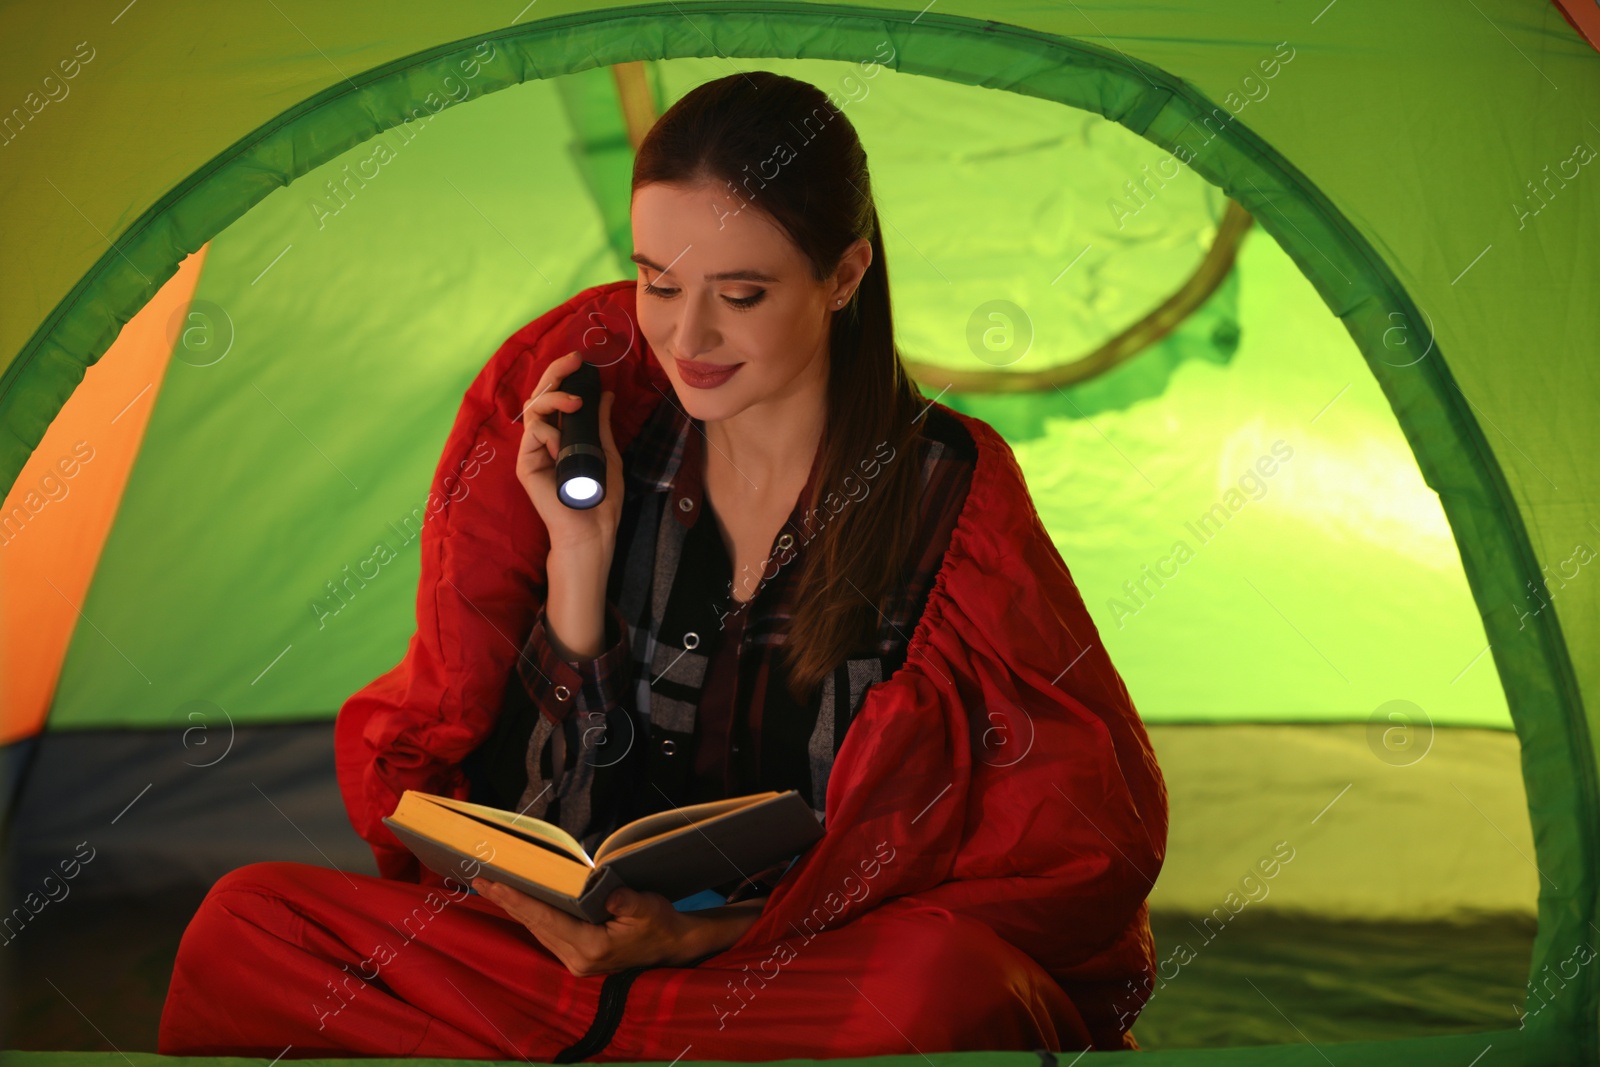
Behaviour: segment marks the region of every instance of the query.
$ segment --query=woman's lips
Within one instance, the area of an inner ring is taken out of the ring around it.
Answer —
[[[743,364],[739,363],[728,365],[710,365],[679,359],[674,360],[680,376],[687,385],[696,388],[714,388],[726,382]]]

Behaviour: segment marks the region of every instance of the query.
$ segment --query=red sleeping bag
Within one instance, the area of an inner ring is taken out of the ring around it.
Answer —
[[[612,1040],[595,1059],[755,1060],[977,1049],[1135,1049],[1129,1028],[1148,996],[1156,965],[1145,900],[1163,863],[1167,830],[1166,790],[1145,730],[1067,569],[1038,518],[1009,445],[986,423],[957,413],[978,445],[977,472],[902,669],[867,691],[828,779],[826,834],[786,873],[753,926],[730,948],[691,967],[649,967],[634,978]],[[634,320],[633,280],[590,288],[516,332],[468,389],[436,472],[423,533],[417,628],[403,661],[347,700],[335,727],[339,784],[354,827],[374,848],[382,880],[293,864],[256,864],[224,877],[186,935],[162,1027],[162,1052],[319,1054],[343,1052],[545,1060],[580,1039],[595,1018],[603,976],[575,977],[518,922],[481,897],[454,895],[381,825],[406,788],[467,798],[461,761],[486,738],[545,589],[546,530],[514,474],[523,405],[550,361],[580,347],[621,356],[600,371],[605,388],[614,390],[613,436],[623,450],[671,387]],[[258,952],[268,969],[251,995],[202,990],[204,956]],[[431,919],[414,937],[402,918],[419,913]],[[390,941],[383,961],[371,943]]]

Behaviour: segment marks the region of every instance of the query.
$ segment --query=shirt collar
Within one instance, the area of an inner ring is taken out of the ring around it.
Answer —
[[[659,422],[652,420],[652,429],[658,429],[638,473],[642,481],[655,491],[669,493],[668,506],[684,527],[692,527],[698,519],[704,497],[703,464],[705,440],[703,423],[689,417],[671,393],[664,395],[662,418]],[[808,526],[805,522],[806,504],[820,477],[822,450],[820,444],[814,455],[807,479],[786,522],[787,529],[778,535],[779,549],[786,549],[807,532]],[[783,543],[785,531],[790,535],[789,543]]]

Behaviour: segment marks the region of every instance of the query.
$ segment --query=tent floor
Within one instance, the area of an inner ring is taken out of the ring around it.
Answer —
[[[1158,949],[1185,939],[1197,954],[1152,1000],[1133,1031],[1147,1050],[1396,1038],[1515,1028],[1536,925],[1530,916],[1485,917],[1469,923],[1373,922],[1304,918],[1268,911],[1247,911],[1206,944],[1182,914],[1156,914],[1152,920]],[[153,1051],[173,958],[184,926],[204,893],[198,891],[145,900],[83,902],[62,921],[52,922],[48,911],[11,946],[8,1015],[0,1048],[24,1050]]]
[[[1537,890],[1516,735],[1488,729],[1441,729],[1431,736],[1427,757],[1405,768],[1375,759],[1366,724],[1163,726],[1150,728],[1172,796],[1169,856],[1151,900],[1157,952],[1166,981],[1133,1029],[1143,1048],[1174,1049],[1368,1040],[1516,1029],[1531,960]],[[46,907],[0,951],[0,968],[11,967],[0,1049],[109,1051],[108,1067],[127,1067],[115,1051],[154,1050],[160,1013],[182,930],[213,880],[236,865],[264,859],[299,860],[373,874],[371,852],[348,825],[334,780],[330,722],[240,727],[227,754],[229,774],[199,774],[178,730],[45,733],[16,811],[12,885],[34,886],[82,840],[99,850],[75,887],[70,907]],[[1208,941],[1200,920],[1274,843],[1286,839],[1297,849],[1293,863],[1271,883],[1271,900],[1246,907]],[[1173,976],[1174,950],[1182,944],[1194,954]]]

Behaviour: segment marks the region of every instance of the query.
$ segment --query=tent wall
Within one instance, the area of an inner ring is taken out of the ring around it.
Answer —
[[[84,384],[70,397],[23,468],[0,513],[0,699],[0,746],[37,733],[45,724],[72,636],[85,625],[82,609],[100,563],[102,551],[121,506],[178,337],[190,329],[190,305],[204,259],[204,251],[187,258],[152,301],[142,307],[117,338],[106,358],[89,367]]]
[[[434,117],[421,132],[387,130],[269,195],[212,241],[167,372],[141,404],[153,411],[81,615],[51,708],[50,730],[169,726],[175,710],[202,694],[240,724],[331,717],[347,695],[400,659],[413,630],[418,528],[433,501],[423,497],[463,388],[500,340],[565,293],[616,277],[614,217],[627,218],[627,183],[594,182],[590,147],[610,153],[589,89],[617,94],[604,70],[522,84]],[[1448,523],[1380,389],[1342,325],[1270,234],[1248,231],[1226,282],[1170,335],[1128,362],[1087,382],[1025,394],[943,395],[944,402],[984,417],[1011,442],[1041,516],[1148,722],[1359,721],[1402,694],[1422,725],[1513,725]],[[1020,320],[996,375],[1061,365],[1148,312],[1202,257],[1226,201],[1198,175],[1182,173],[1139,207],[1134,227],[1108,209],[1106,190],[1157,166],[1164,152],[1104,118],[1034,98],[880,71],[848,114],[871,148],[901,349],[928,363],[970,362],[968,321],[1002,292]],[[82,405],[123,406],[128,389],[104,379],[114,360],[101,360],[69,401],[52,434]],[[688,58],[651,63],[677,97],[722,72],[718,61]],[[764,60],[766,66],[825,86],[855,74],[852,63]]]

